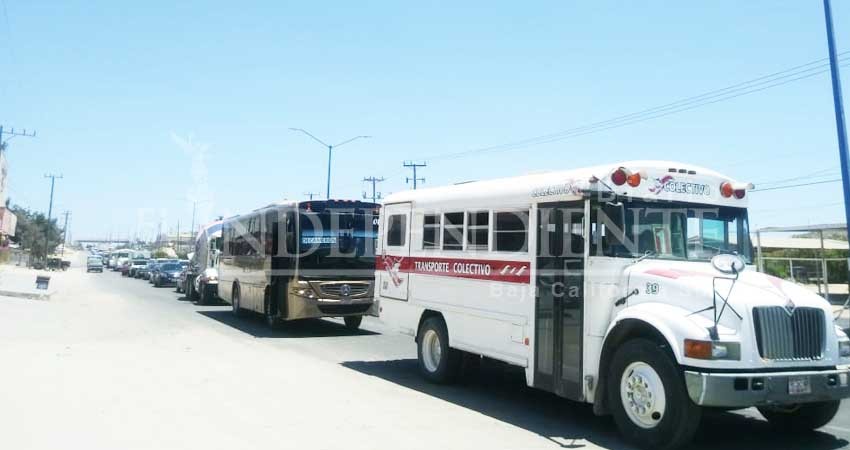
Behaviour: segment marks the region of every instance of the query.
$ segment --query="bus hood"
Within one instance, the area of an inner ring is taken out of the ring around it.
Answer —
[[[749,266],[736,277],[719,272],[708,262],[693,262],[644,260],[628,268],[628,292],[638,292],[629,298],[629,305],[650,302],[670,304],[689,312],[688,316],[702,326],[712,326],[715,312],[712,308],[715,299],[718,315],[724,304],[724,298],[729,302],[719,321],[721,334],[734,334],[740,329],[742,321],[750,321],[752,308],[763,306],[780,306],[790,311],[799,307],[812,307],[824,310],[826,317],[830,317],[829,305],[822,297],[800,285],[756,271],[753,266]]]

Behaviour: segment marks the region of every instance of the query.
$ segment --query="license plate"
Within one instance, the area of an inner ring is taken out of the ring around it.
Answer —
[[[802,395],[811,393],[811,387],[810,378],[806,376],[799,377],[790,377],[788,381],[788,390],[790,395]]]

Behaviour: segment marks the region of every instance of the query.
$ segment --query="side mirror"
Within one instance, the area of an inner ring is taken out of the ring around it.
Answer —
[[[744,270],[745,270],[746,264],[740,256],[733,254],[720,254],[715,256],[711,259],[711,263],[714,268],[724,274],[732,274],[736,275]]]
[[[624,227],[625,211],[625,205],[621,202],[606,202],[603,208],[603,212],[608,218],[610,222],[614,224],[618,227]]]

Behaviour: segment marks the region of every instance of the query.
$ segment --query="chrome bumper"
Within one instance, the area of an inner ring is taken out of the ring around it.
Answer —
[[[712,373],[689,371],[684,371],[686,386],[691,399],[696,405],[718,407],[741,407],[803,403],[836,400],[850,397],[850,369],[843,368],[818,371],[751,373]],[[789,394],[789,379],[793,377],[808,377],[812,392],[805,394]]]

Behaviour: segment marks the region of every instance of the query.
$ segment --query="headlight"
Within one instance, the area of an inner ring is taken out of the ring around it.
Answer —
[[[307,281],[298,281],[294,287],[293,285],[292,293],[297,296],[311,299],[316,297],[315,292]]]
[[[684,339],[684,352],[686,357],[697,359],[712,360],[740,360],[740,344],[736,342],[704,341],[700,340]]]

